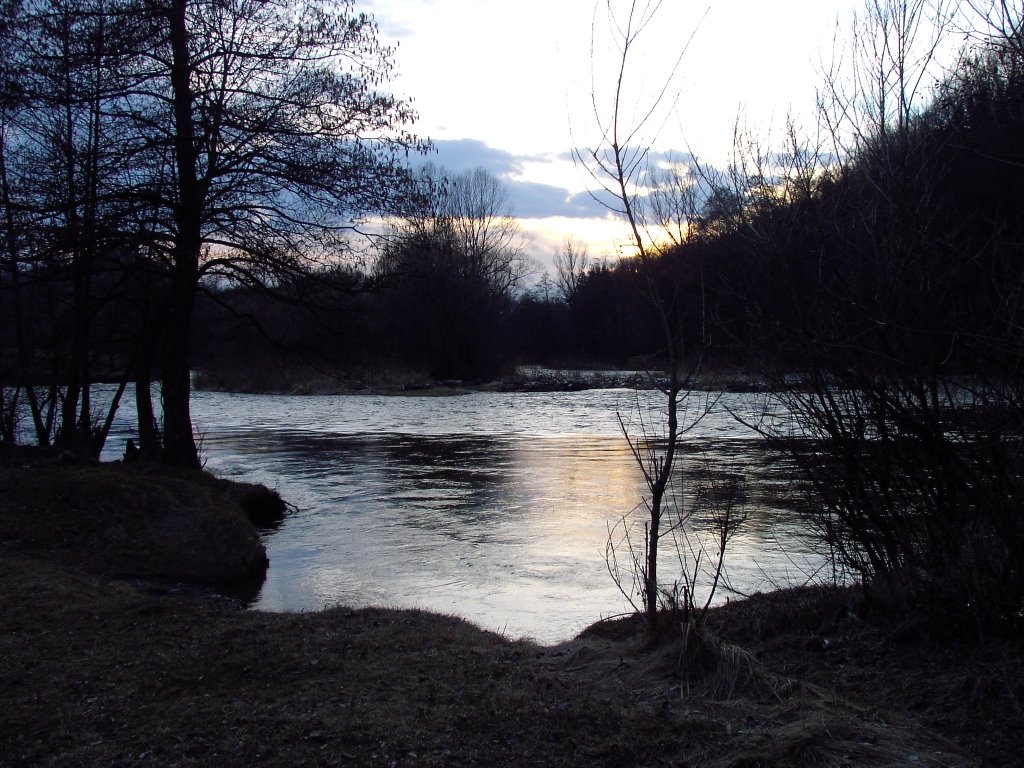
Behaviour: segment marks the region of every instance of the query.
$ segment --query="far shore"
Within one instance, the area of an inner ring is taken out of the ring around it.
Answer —
[[[0,668],[0,751],[5,765],[518,765],[585,766],[678,765],[737,766],[1024,766],[1024,736],[1019,728],[1024,681],[1024,650],[1013,640],[980,642],[864,600],[857,590],[816,587],[759,595],[712,610],[699,652],[681,653],[682,634],[648,645],[635,618],[598,623],[570,642],[550,647],[486,632],[458,618],[413,611],[338,607],[314,613],[278,614],[251,611],[224,590],[262,567],[255,513],[273,506],[267,491],[195,473],[121,464],[78,466],[33,459],[0,471],[0,636],[5,662]]]
[[[436,379],[424,374],[373,372],[368,374],[330,373],[302,368],[266,368],[257,372],[240,370],[222,371],[199,370],[193,375],[196,389],[254,394],[305,395],[369,394],[403,396],[456,396],[479,392],[572,392],[599,389],[655,390],[666,385],[665,372],[622,369],[549,368],[540,366],[522,366],[500,378],[482,381]],[[743,392],[764,391],[765,385],[757,375],[737,370],[719,370],[700,373],[692,378],[688,388],[694,391],[724,391]]]

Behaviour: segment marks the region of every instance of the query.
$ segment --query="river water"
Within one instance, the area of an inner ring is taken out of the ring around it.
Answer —
[[[620,426],[620,415],[631,435],[657,438],[661,401],[655,394],[621,390],[594,390],[570,393],[475,393],[450,397],[353,395],[319,396],[244,395],[197,391],[193,397],[193,416],[206,468],[223,477],[263,482],[298,508],[279,528],[264,534],[271,567],[254,609],[277,611],[311,610],[331,605],[414,607],[458,615],[491,630],[548,643],[566,640],[597,619],[629,611],[629,604],[608,572],[606,552],[611,530],[620,564],[629,562],[621,524],[643,518],[644,480]],[[787,461],[771,452],[733,414],[756,418],[764,409],[757,395],[729,394],[714,398],[694,393],[686,408],[685,454],[677,495],[687,507],[710,485],[733,488],[747,518],[732,540],[726,562],[725,583],[715,600],[809,580],[823,563],[792,509]],[[680,568],[675,546],[662,543],[662,581],[670,583]],[[132,431],[128,418],[116,426],[104,458],[116,458]],[[689,527],[691,544],[707,529],[708,508],[698,505]]]

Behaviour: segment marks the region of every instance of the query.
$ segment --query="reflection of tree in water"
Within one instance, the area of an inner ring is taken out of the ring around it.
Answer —
[[[360,513],[372,512],[393,515],[395,524],[411,526],[459,539],[492,540],[496,535],[496,515],[505,523],[511,511],[506,508],[516,470],[512,445],[508,440],[486,436],[358,435],[312,435],[308,434],[278,434],[277,441],[297,466],[316,467],[314,475],[328,474],[331,486],[336,487],[340,476],[347,475],[348,496],[332,499],[335,503],[363,505]]]
[[[676,473],[687,481],[683,491],[683,501],[687,506],[694,505],[698,508],[691,521],[696,527],[711,526],[710,512],[717,497],[727,493],[745,510],[746,517],[736,536],[771,543],[779,538],[780,526],[786,526],[786,537],[795,535],[794,523],[798,518],[799,496],[793,483],[795,465],[790,457],[760,440],[715,440],[685,443]]]

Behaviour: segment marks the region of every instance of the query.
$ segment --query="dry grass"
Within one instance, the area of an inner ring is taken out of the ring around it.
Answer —
[[[7,765],[552,765],[857,766],[1011,764],[1021,750],[981,753],[977,764],[938,731],[957,739],[971,724],[946,729],[850,678],[894,674],[883,661],[818,671],[819,652],[781,644],[843,624],[848,613],[837,595],[801,595],[773,606],[766,600],[747,601],[713,613],[714,633],[691,637],[683,654],[679,639],[646,650],[631,622],[600,626],[568,644],[548,649],[486,633],[458,619],[412,611],[335,609],[316,613],[283,615],[248,612],[231,600],[162,581],[110,577],[145,562],[165,539],[144,537],[147,555],[130,558],[130,534],[170,510],[184,520],[241,516],[237,493],[208,478],[138,474],[122,469],[44,468],[0,476],[0,617],[0,763]],[[903,684],[924,696],[909,660],[904,658]]]
[[[115,464],[96,466],[48,465],[0,471],[0,497],[5,501],[0,521],[0,546],[47,555],[100,572],[206,583],[241,585],[250,580],[261,580],[266,567],[266,553],[250,517],[265,516],[275,494],[257,486],[231,483],[197,472],[176,472]]]
[[[710,766],[788,766],[810,768],[821,766],[960,766],[977,764],[954,742],[934,733],[903,713],[864,706],[836,694],[833,690],[774,673],[752,654],[705,631],[684,640],[682,634],[652,650],[644,650],[639,636],[629,645],[590,633],[568,645],[562,665],[563,671],[617,690],[619,697],[646,703],[658,702],[666,722],[717,734],[712,748],[696,756],[687,754],[687,759]]]

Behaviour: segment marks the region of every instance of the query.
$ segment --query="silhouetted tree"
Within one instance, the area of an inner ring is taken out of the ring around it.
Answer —
[[[102,2],[56,3],[49,0],[32,0],[17,5],[7,25],[3,152],[3,207],[9,295],[14,309],[19,384],[26,385],[39,377],[41,348],[28,338],[44,324],[44,316],[26,302],[22,285],[32,285],[33,302],[48,300],[47,315],[58,324],[50,327],[46,354],[54,359],[49,398],[56,407],[57,422],[44,417],[35,389],[25,388],[39,443],[48,444],[55,426],[57,442],[64,447],[94,455],[98,453],[91,401],[93,330],[96,307],[93,287],[99,257],[123,245],[116,236],[120,209],[114,198],[112,180],[124,171],[128,159],[119,151],[120,137],[107,108],[121,81],[114,39],[120,37],[116,25],[109,25]]]
[[[788,152],[789,167],[777,172],[776,198],[763,200],[742,231],[746,293],[760,340],[772,351],[762,360],[778,400],[795,415],[797,431],[815,442],[791,442],[793,423],[766,430],[794,450],[814,499],[808,508],[842,567],[910,604],[980,627],[1015,623],[1024,591],[1019,565],[1024,559],[1024,538],[1017,509],[1023,492],[1017,471],[1019,435],[1024,434],[1020,307],[1022,210],[1017,196],[1003,194],[1021,186],[1019,64],[1002,57],[1013,47],[995,43],[991,49],[966,58],[932,93],[924,88],[934,67],[945,19],[928,19],[926,3],[872,0],[855,31],[853,84],[832,73],[823,114],[836,152]]]
[[[205,277],[253,282],[288,274],[343,253],[356,216],[371,210],[393,210],[405,196],[404,154],[423,145],[402,129],[414,116],[409,104],[377,90],[391,74],[391,50],[380,46],[372,20],[345,1],[329,7],[301,1],[219,0],[203,3],[186,0],[140,0],[153,23],[152,54],[143,57],[150,73],[137,90],[144,95],[139,110],[139,159],[148,166],[164,214],[153,236],[165,244],[170,280],[161,354],[165,462],[198,465],[189,412],[188,334],[197,287]]]
[[[558,289],[564,302],[571,307],[576,299],[580,282],[590,265],[590,259],[586,245],[570,237],[566,237],[560,252],[555,255],[554,264],[556,269]]]
[[[537,286],[517,296],[512,306],[507,331],[511,344],[510,352],[516,362],[554,366],[576,364],[578,357],[573,340],[570,309],[561,298],[559,291],[546,273]]]
[[[153,291],[135,368],[141,380],[158,364],[162,386],[164,462],[198,467],[189,409],[189,335],[198,290],[205,282],[271,285],[347,255],[349,237],[362,214],[398,210],[406,199],[406,153],[426,146],[404,129],[415,116],[408,103],[382,91],[392,71],[391,50],[379,44],[373,21],[347,0],[328,5],[302,0],[121,0],[54,4],[49,0],[31,0],[17,16],[17,44],[11,51],[18,88],[26,94],[16,113],[5,110],[5,211],[32,224],[33,245],[6,238],[8,266],[38,260],[35,277],[66,264],[73,289],[68,368],[59,380],[67,385],[61,434],[76,426],[72,412],[79,403],[78,431],[88,430],[93,265],[101,254],[132,254],[133,269]],[[18,184],[12,180],[11,141],[18,142]]]
[[[576,158],[605,193],[593,197],[621,217],[629,232],[630,252],[619,269],[634,273],[656,318],[659,362],[664,368],[664,378],[653,379],[664,396],[664,425],[653,426],[642,411],[628,421],[620,414],[623,431],[650,494],[644,501],[647,511],[642,542],[634,546],[628,522],[624,519],[624,536],[633,564],[633,579],[652,638],[656,632],[659,606],[667,595],[673,607],[682,609],[686,620],[699,624],[709,604],[699,605],[695,589],[700,558],[693,573],[684,573],[685,588],[664,590],[659,581],[659,545],[664,538],[685,534],[686,511],[672,500],[672,484],[677,475],[677,460],[681,436],[697,423],[707,408],[697,405],[686,418],[693,370],[685,371],[686,351],[678,321],[680,316],[677,283],[660,281],[664,240],[658,217],[667,211],[651,205],[648,191],[665,183],[649,169],[648,157],[653,136],[646,136],[659,111],[668,105],[666,95],[688,45],[683,41],[674,67],[656,89],[652,103],[631,107],[627,102],[631,82],[629,76],[645,33],[654,25],[660,3],[626,3],[620,13],[610,0],[607,4],[607,23],[617,55],[613,74],[605,85],[609,93],[607,105],[597,93],[592,92],[593,118],[599,138],[594,146],[576,151]],[[715,591],[727,540],[736,521],[727,515],[720,519],[722,537],[717,556],[718,568],[709,587],[708,602]],[[609,540],[609,569],[618,579],[615,543]],[[619,584],[625,596],[632,601],[632,596]]]
[[[392,299],[388,304],[392,333],[405,342],[402,350],[428,366],[432,375],[444,379],[478,379],[496,374],[504,360],[500,331],[515,291],[529,268],[524,252],[527,241],[509,207],[507,193],[498,180],[482,169],[446,178],[437,169],[427,168],[422,179],[430,190],[425,207],[396,224],[374,268]]]

